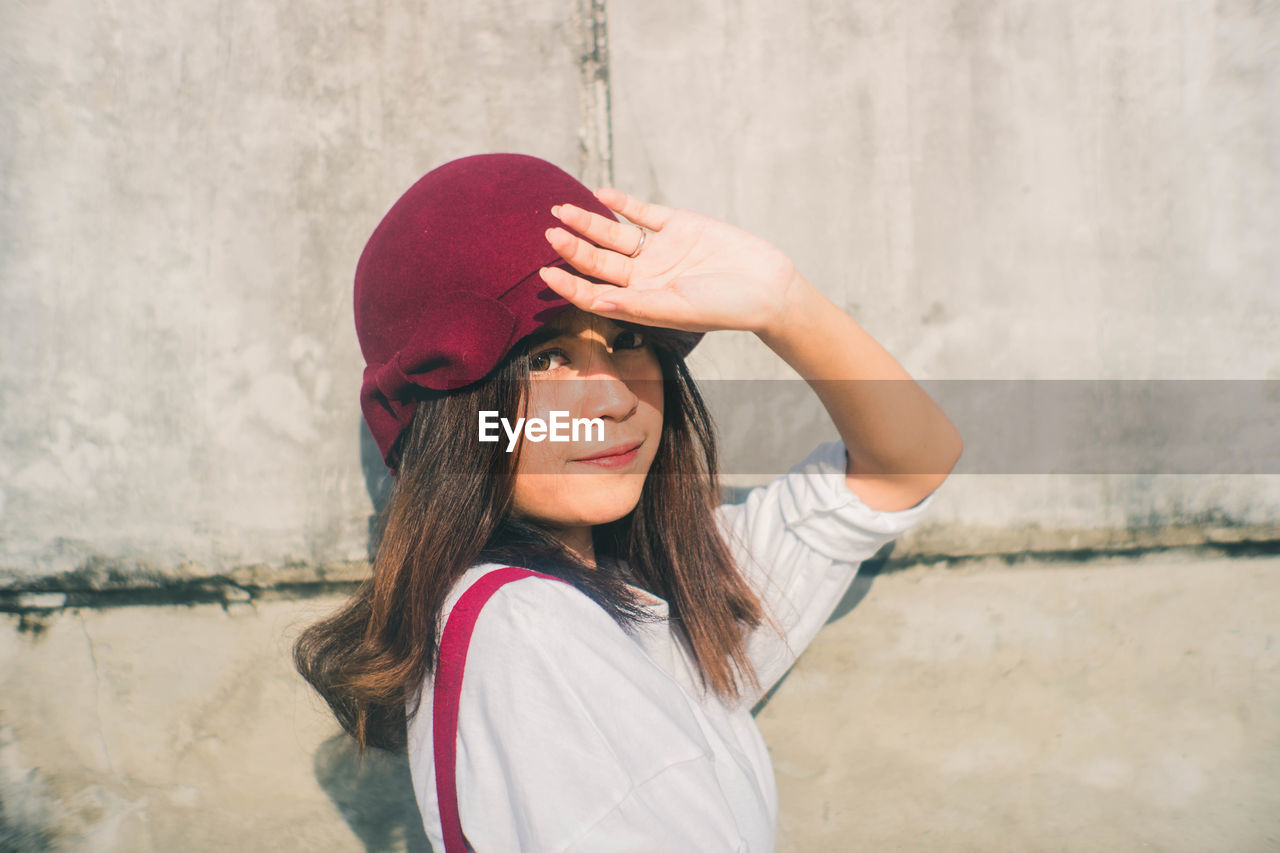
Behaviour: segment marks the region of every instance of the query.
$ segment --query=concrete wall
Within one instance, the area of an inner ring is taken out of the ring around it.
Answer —
[[[883,343],[916,378],[930,380],[1280,379],[1280,353],[1273,330],[1280,308],[1277,226],[1280,221],[1280,14],[1275,4],[1207,3],[814,2],[785,4],[655,2],[610,7],[615,157],[619,182],[643,196],[724,217],[787,248],[802,271]],[[937,550],[952,553],[1076,542],[1104,548],[1116,543],[1111,531],[1189,524],[1273,526],[1280,506],[1280,468],[1271,463],[1266,477],[1133,476],[1137,468],[1106,476],[966,476],[953,479],[935,517],[949,527]],[[724,378],[795,376],[751,335],[725,332],[714,335],[693,354],[701,376]],[[1240,429],[1234,417],[1200,432],[1204,440]],[[1159,443],[1154,429],[1134,455]]]
[[[307,848],[361,849],[339,820],[343,799],[316,793],[313,768],[335,732],[286,671],[283,626],[263,624],[305,601],[234,617],[294,590],[361,576],[379,470],[363,440],[356,396],[361,368],[351,317],[351,278],[361,246],[387,206],[424,171],[468,152],[510,150],[545,156],[585,179],[719,217],[773,240],[920,379],[1280,379],[1280,349],[1274,344],[1280,260],[1280,4],[1234,2],[1021,4],[972,0],[921,3],[549,2],[167,5],[130,0],[95,6],[48,0],[0,9],[0,608],[14,613],[4,632],[0,740],[3,815],[89,849],[166,849],[197,812],[244,833],[192,836],[214,849],[285,831]],[[967,475],[952,477],[929,525],[896,552],[917,559],[1214,544],[1231,552],[1274,548],[1280,476],[1257,476]],[[720,331],[701,343],[691,365],[704,380],[794,377],[751,335]],[[260,717],[293,714],[297,753],[257,765]],[[302,790],[290,806],[233,791],[247,765],[269,791]],[[803,425],[779,421],[765,435],[785,454]],[[1275,748],[1270,721],[1240,736]]]
[[[1273,617],[1280,605],[1280,559],[1213,559],[1182,553],[1079,564],[979,565],[961,569],[914,568],[858,578],[838,613],[860,604],[827,627],[757,715],[775,766],[780,798],[780,852],[799,853],[856,850],[936,851],[1057,850],[1263,851],[1280,844],[1280,650]],[[405,761],[373,754],[363,767],[321,703],[291,670],[287,649],[299,629],[341,601],[327,594],[313,599],[268,597],[216,606],[61,609],[36,620],[0,613],[0,849],[140,852],[225,850],[427,852]]]
[[[469,3],[457,8],[390,2],[296,10],[288,5],[190,10],[132,1],[90,8],[56,0],[7,8],[0,49],[5,60],[0,391],[0,570],[17,582],[79,569],[141,575],[219,574],[241,565],[334,565],[363,557],[371,506],[360,455],[359,358],[351,318],[350,282],[356,256],[381,213],[419,175],[449,158],[484,150],[525,150],[658,201],[703,210],[771,238],[921,379],[1280,379],[1274,333],[1280,192],[1276,57],[1280,20],[1272,5],[1224,4],[811,3],[801,7],[730,2],[617,4],[608,10],[608,66],[590,5]],[[975,527],[1106,528],[1194,521],[1208,515],[1255,526],[1275,519],[1278,478],[1083,478],[983,478],[957,484],[936,518]],[[749,334],[720,332],[703,342],[693,364],[706,379],[794,375]],[[956,536],[951,550],[981,544]]]
[[[480,150],[519,150],[545,157],[577,172],[599,160],[581,141],[583,26],[562,2],[523,3],[517,16],[500,3],[435,8],[415,3],[360,3],[305,9],[288,4],[191,8],[134,1],[90,8],[74,2],[9,7],[0,41],[6,67],[3,232],[3,336],[0,567],[28,577],[107,563],[128,572],[215,573],[241,564],[332,563],[364,557],[370,502],[361,465],[358,390],[362,366],[352,321],[351,280],[358,253],[383,212],[412,181],[440,162]]]

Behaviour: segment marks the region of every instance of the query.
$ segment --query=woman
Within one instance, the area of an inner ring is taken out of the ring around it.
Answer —
[[[454,795],[465,839],[478,851],[771,850],[776,839],[777,797],[770,758],[749,710],[790,667],[829,617],[864,559],[919,520],[962,451],[956,429],[885,350],[802,277],[783,253],[756,237],[694,213],[647,204],[613,189],[592,192],[550,163],[522,155],[494,154],[458,159],[429,173],[404,194],[375,230],[356,268],[356,326],[367,364],[361,398],[366,420],[394,477],[371,577],[338,614],[306,630],[296,646],[297,665],[360,745],[407,751],[417,798],[432,847],[444,851],[441,802]],[[714,429],[683,360],[703,333],[719,329],[751,330],[813,385],[841,435],[739,505],[719,505]],[[433,752],[433,680],[442,633],[455,604],[480,578],[510,565],[543,572],[498,587],[476,616],[456,708],[455,787],[438,783]],[[547,440],[545,425],[559,416],[585,427],[564,441]],[[484,441],[486,419],[505,422],[497,441]],[[539,418],[545,429],[519,432]]]

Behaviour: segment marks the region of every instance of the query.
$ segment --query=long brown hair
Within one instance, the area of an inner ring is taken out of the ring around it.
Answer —
[[[567,580],[608,612],[625,631],[650,617],[618,572],[601,571],[581,561],[540,524],[510,513],[518,454],[474,439],[479,410],[518,411],[529,390],[528,345],[516,347],[483,381],[449,393],[425,392],[397,449],[398,470],[382,514],[371,574],[337,613],[305,629],[293,646],[298,671],[318,691],[363,753],[367,745],[399,752],[406,748],[407,701],[417,706],[424,680],[434,671],[443,603],[463,573],[478,562],[500,562],[534,569]],[[745,633],[766,621],[778,628],[736,568],[712,515],[719,501],[715,427],[683,359],[661,330],[645,329],[663,370],[664,415],[661,439],[635,510],[615,522],[594,527],[596,556],[626,559],[637,585],[668,601],[668,615],[696,662],[702,684],[730,702],[742,696],[739,675],[758,690],[758,678],[745,650]]]

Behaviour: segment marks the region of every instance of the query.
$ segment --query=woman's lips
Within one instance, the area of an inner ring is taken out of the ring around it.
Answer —
[[[580,463],[605,468],[622,468],[632,463],[638,455],[638,451],[643,442],[634,445],[627,451],[610,455],[603,455],[585,459],[573,460]]]

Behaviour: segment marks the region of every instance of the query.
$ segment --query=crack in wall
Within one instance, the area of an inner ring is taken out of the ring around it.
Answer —
[[[101,714],[101,691],[102,687],[94,644],[82,613],[77,612],[78,620],[86,642],[93,673],[94,703],[94,716],[97,732],[109,772],[112,776],[116,776],[116,770],[103,728]]]
[[[579,68],[580,92],[579,165],[580,179],[592,189],[614,185],[611,90],[606,0],[579,0],[574,22],[582,40]]]

